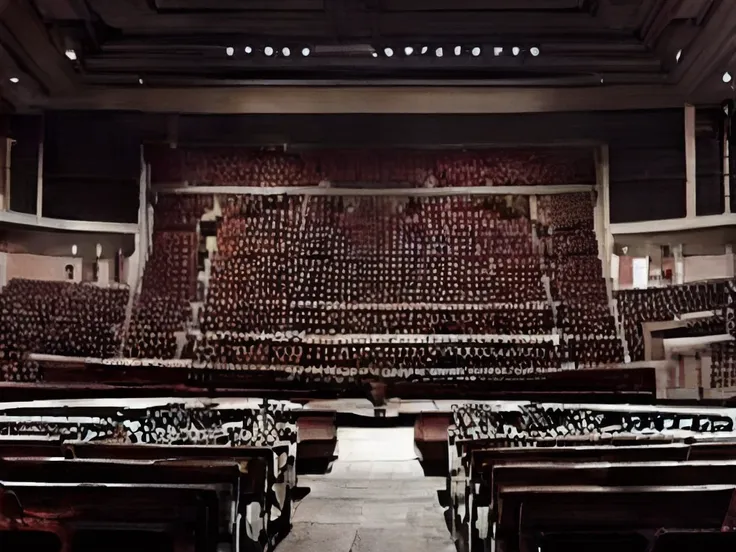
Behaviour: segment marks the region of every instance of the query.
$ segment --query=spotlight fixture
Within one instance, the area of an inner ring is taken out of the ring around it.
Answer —
[[[521,51],[519,47],[518,46],[514,46],[512,49],[512,53],[514,56],[518,56],[519,55]]]
[[[310,48],[306,47],[302,49],[302,55],[305,57],[309,56],[311,52]]]
[[[426,54],[428,50],[428,48],[427,46],[423,46],[421,49],[421,54]]]
[[[274,54],[274,49],[270,46],[266,46],[264,49],[264,53],[265,55],[270,57],[271,56]]]
[[[409,56],[413,54],[414,50],[413,47],[409,46],[408,46],[404,48],[405,55]]]
[[[729,73],[731,72],[725,71],[722,76],[722,80],[724,83],[728,83],[731,82],[732,78],[732,75]]]
[[[436,57],[440,58],[443,57],[443,49],[442,47],[438,47],[437,49],[436,47],[435,53]]]
[[[285,58],[286,57],[290,56],[290,48],[286,47],[285,46],[282,50],[282,54]]]
[[[497,46],[493,48],[494,56],[498,57],[499,56],[503,53],[503,47]]]
[[[387,57],[392,57],[394,54],[394,52],[392,48],[388,47],[384,49],[384,52]]]
[[[455,46],[454,50],[454,54],[457,56],[460,56],[462,52],[462,50],[461,46]]]
[[[9,80],[11,83],[16,84],[19,82],[19,78],[17,77],[10,77]]]
[[[682,54],[682,49],[679,49],[676,54],[675,59],[676,57],[676,62],[679,62],[681,58]]]
[[[244,52],[247,54],[251,54],[253,50],[251,46],[247,46],[244,48]]]
[[[75,62],[78,58],[77,57],[76,51],[73,49],[67,49],[65,52],[66,57],[70,60]]]
[[[226,50],[226,55],[230,57],[232,57],[233,56],[235,51],[233,47],[227,47]]]
[[[480,47],[476,47],[478,46],[472,48],[471,53],[474,57],[478,57],[480,55],[481,51]]]
[[[533,47],[529,49],[531,56],[535,57],[539,56],[540,52],[539,48],[537,47]]]

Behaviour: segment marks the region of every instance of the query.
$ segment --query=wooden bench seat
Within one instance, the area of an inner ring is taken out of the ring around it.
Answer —
[[[152,502],[150,521],[159,521],[159,516],[169,509],[190,508],[186,511],[198,511],[203,500],[210,505],[203,514],[210,525],[216,524],[215,529],[210,529],[210,540],[222,533],[229,533],[232,539],[251,540],[262,545],[268,544],[267,520],[253,519],[253,511],[259,517],[265,510],[264,482],[267,477],[267,464],[261,457],[241,461],[180,459],[168,460],[137,460],[34,458],[1,458],[0,463],[0,481],[6,488],[16,492],[25,510],[25,502],[50,506],[48,514],[62,521],[66,512],[72,512],[77,522],[80,515],[87,521],[124,522],[127,510],[133,508],[142,521],[148,514],[145,505]],[[171,497],[163,504],[158,504],[164,495],[172,492],[183,492],[190,498],[189,502]],[[119,518],[110,512],[105,512],[105,503],[115,504],[114,510],[122,510]],[[142,496],[142,505],[138,508],[137,494]],[[233,510],[239,520],[228,519]],[[113,500],[115,493],[121,493],[120,501]]]

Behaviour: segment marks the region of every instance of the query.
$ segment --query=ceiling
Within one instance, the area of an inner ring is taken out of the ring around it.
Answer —
[[[110,108],[194,112],[337,112],[341,111],[428,112],[490,112],[669,107],[686,101],[714,103],[733,95],[732,87],[721,80],[725,70],[736,72],[736,11],[729,0],[0,0],[0,88],[6,102],[16,108]],[[76,61],[64,54],[73,49]]]

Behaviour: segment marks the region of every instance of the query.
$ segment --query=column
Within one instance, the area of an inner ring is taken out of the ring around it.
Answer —
[[[696,215],[696,151],[695,128],[695,119],[696,113],[694,105],[686,104],[684,114],[685,145],[686,179],[686,218],[694,218]]]
[[[679,285],[684,283],[684,260],[682,252],[683,249],[681,244],[677,244],[673,249],[673,254],[675,262],[675,272],[674,276],[675,284]]]
[[[597,194],[595,208],[595,226],[596,236],[599,243],[599,253],[603,267],[604,276],[608,281],[612,276],[611,269],[611,265],[613,250],[613,237],[610,228],[610,207],[609,150],[608,145],[603,145],[596,153],[596,169],[597,185],[596,190]]]

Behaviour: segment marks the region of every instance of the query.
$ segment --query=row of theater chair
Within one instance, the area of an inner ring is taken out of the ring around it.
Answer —
[[[720,550],[733,549],[734,540],[720,542],[707,540],[723,531],[733,531],[728,514],[732,498],[736,498],[736,438],[732,432],[712,433],[680,432],[612,434],[593,433],[562,438],[540,437],[517,440],[506,437],[453,439],[450,445],[451,470],[448,476],[452,529],[455,539],[469,550],[516,550],[519,542],[528,550],[664,550],[671,543],[657,540],[655,533],[662,529],[674,534],[699,532],[705,539],[698,549]],[[614,541],[617,547],[606,548]]]
[[[292,487],[279,478],[277,452],[267,447],[245,447],[110,444],[103,443],[7,440],[0,438],[0,541],[8,552],[30,550],[39,532],[55,536],[50,549],[79,550],[92,539],[102,539],[98,546],[113,551],[119,538],[138,550],[191,550],[215,552],[224,544],[234,551],[270,550],[289,531]]]
[[[4,495],[0,501],[0,536],[18,541],[18,533],[49,531],[68,547],[77,538],[89,538],[89,533],[77,535],[81,527],[93,530],[153,530],[178,550],[188,549],[184,544],[196,542],[195,550],[215,551],[220,544],[229,544],[233,550],[262,550],[271,548],[288,531],[292,492],[296,484],[297,428],[295,413],[299,405],[285,401],[243,399],[225,404],[204,399],[131,399],[63,402],[45,401],[0,404],[0,485]],[[18,546],[9,550],[28,550],[27,540]]]

